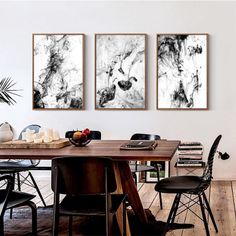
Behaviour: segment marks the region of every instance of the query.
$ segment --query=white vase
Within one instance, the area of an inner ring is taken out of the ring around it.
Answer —
[[[11,141],[13,138],[13,133],[11,129],[11,126],[6,122],[4,123],[0,126],[0,142],[4,142]]]

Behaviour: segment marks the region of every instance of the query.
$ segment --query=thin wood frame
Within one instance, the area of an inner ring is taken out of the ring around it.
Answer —
[[[162,33],[156,35],[156,108],[159,110],[208,110],[209,108],[209,102],[208,93],[209,95],[208,89],[209,91],[208,84],[208,44],[208,40],[209,34],[207,33]],[[158,75],[158,71],[159,67],[158,62],[158,37],[164,35],[168,36],[181,35],[188,35],[205,36],[206,38],[205,44],[206,46],[206,59],[205,57],[206,62],[205,69],[206,69],[205,74],[206,74],[205,83],[206,91],[205,98],[206,100],[205,105],[207,106],[200,108],[202,107],[198,108],[194,107],[193,108],[183,107],[179,108],[173,107],[174,108],[168,107],[167,108],[159,107],[158,99],[159,101],[158,84],[159,80]]]
[[[84,110],[85,108],[85,66],[85,52],[84,54],[85,48],[85,34],[83,33],[33,33],[32,36],[32,109],[35,110],[43,110],[41,111],[48,110],[78,110],[76,111]],[[82,58],[82,63],[81,67],[82,71],[81,75],[82,77],[82,100],[82,108],[35,108],[34,105],[34,95],[35,69],[35,60],[34,55],[35,37],[38,36],[42,36],[44,35],[62,35],[77,36],[81,36],[82,38],[82,44],[81,48]]]
[[[146,110],[147,108],[147,74],[146,70],[147,64],[147,34],[143,33],[95,33],[94,42],[94,49],[95,47],[94,54],[94,79],[95,83],[94,90],[94,104],[95,110]],[[121,36],[129,35],[132,36],[138,35],[136,36],[144,36],[144,48],[145,46],[144,53],[144,61],[145,59],[144,66],[144,99],[145,99],[143,108],[109,108],[97,107],[97,101],[96,97],[97,91],[97,80],[96,76],[97,68],[97,46],[96,41],[97,43],[97,37],[102,35],[107,36],[111,35],[112,36],[120,35]]]

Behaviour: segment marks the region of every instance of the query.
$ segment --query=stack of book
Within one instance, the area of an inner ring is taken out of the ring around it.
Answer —
[[[202,160],[203,151],[203,147],[201,143],[199,142],[184,142],[179,145],[177,154],[178,156],[178,158],[176,164],[177,167],[183,166],[184,167],[200,167],[204,166],[204,162]]]

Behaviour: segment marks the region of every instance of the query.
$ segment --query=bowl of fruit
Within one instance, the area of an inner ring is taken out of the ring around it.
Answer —
[[[90,130],[87,128],[82,131],[68,131],[66,132],[66,136],[72,144],[78,147],[82,147],[87,145],[91,141],[90,136]]]

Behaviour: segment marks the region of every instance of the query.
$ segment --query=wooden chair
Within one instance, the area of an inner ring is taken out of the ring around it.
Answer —
[[[113,163],[111,159],[107,158],[77,157],[61,157],[52,159],[52,189],[54,193],[53,218],[53,236],[59,235],[58,234],[59,219],[61,215],[69,217],[69,235],[72,235],[72,216],[89,216],[93,215],[98,216],[105,216],[106,230],[106,236],[111,235],[112,229],[112,220],[113,216],[121,205],[123,205],[123,235],[126,235],[126,209],[125,204],[126,198],[126,194],[116,194],[112,193],[117,189],[113,167]],[[64,194],[66,195],[59,205],[60,194]]]
[[[146,172],[156,172],[157,180],[157,182],[160,181],[160,177],[159,173],[160,169],[160,165],[158,165],[158,162],[154,162],[154,166],[147,165],[145,164],[141,164],[136,161],[131,161],[129,165],[133,176],[135,181],[136,187],[137,185],[137,172],[141,172],[139,173]],[[133,140],[159,140],[161,136],[157,135],[148,134],[140,133],[136,133],[132,135],[130,139]],[[163,209],[163,207],[161,193],[159,193],[160,208]]]
[[[5,189],[1,188],[0,191],[0,236],[4,236],[4,215],[6,211],[6,210],[11,209],[22,206],[28,206],[31,208],[32,212],[32,234],[35,235],[37,234],[37,211],[35,203],[34,204],[31,200],[36,196],[31,194],[30,194],[13,190],[14,184],[14,180],[12,176],[8,175],[5,175],[0,177],[0,182],[3,182]]]
[[[202,216],[202,218],[197,215],[204,223],[206,234],[208,236],[210,236],[210,234],[206,217],[205,210],[207,210],[213,223],[216,232],[218,232],[217,226],[209,204],[205,194],[205,190],[209,187],[212,179],[213,163],[214,158],[217,148],[222,136],[220,134],[215,140],[210,150],[206,167],[202,176],[192,176],[188,175],[184,176],[177,176],[163,179],[155,185],[155,190],[162,193],[172,193],[176,194],[175,198],[170,211],[167,221],[166,227],[163,236],[167,232],[171,224],[173,224],[176,216],[188,209],[189,210],[196,215],[194,211],[191,210],[191,207],[196,204],[200,205]],[[188,198],[188,202],[186,203],[181,202],[181,196],[183,195]],[[177,210],[181,208],[180,212],[177,214]]]

